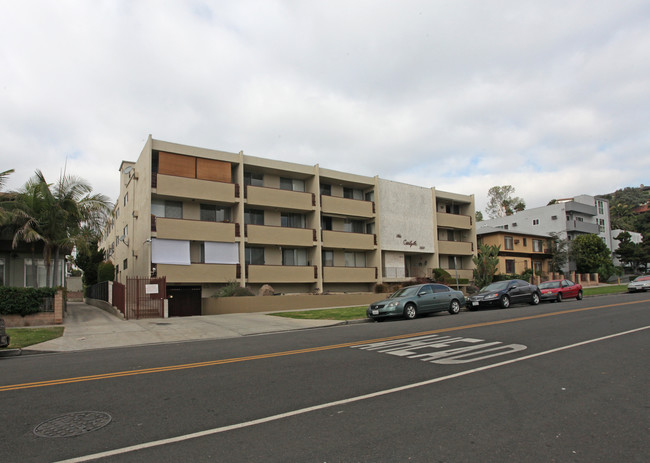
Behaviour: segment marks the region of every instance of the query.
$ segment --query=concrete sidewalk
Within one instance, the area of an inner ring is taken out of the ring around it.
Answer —
[[[68,302],[64,323],[64,333],[62,337],[24,348],[25,353],[34,352],[55,352],[74,351],[197,340],[217,339],[338,325],[346,322],[331,320],[300,320],[255,313],[184,317],[161,319],[123,320],[96,307],[80,302]]]

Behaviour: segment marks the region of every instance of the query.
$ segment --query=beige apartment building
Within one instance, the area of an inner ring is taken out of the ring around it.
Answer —
[[[124,282],[127,276],[166,276],[168,295],[193,307],[192,313],[200,314],[201,298],[210,297],[221,287],[233,281],[256,292],[267,283],[278,293],[368,292],[377,284],[430,276],[434,268],[442,268],[461,278],[472,279],[472,257],[476,252],[476,238],[474,197],[322,168],[226,152],[188,146],[156,140],[150,136],[136,162],[123,161],[120,167],[120,194],[100,245],[116,268],[116,281]],[[170,299],[170,315],[175,303]]]

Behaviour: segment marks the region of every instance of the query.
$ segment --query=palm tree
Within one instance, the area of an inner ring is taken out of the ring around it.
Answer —
[[[55,286],[57,282],[52,271],[52,263],[57,268],[61,250],[70,250],[82,235],[82,227],[86,226],[95,229],[101,228],[103,221],[110,209],[110,201],[102,194],[91,194],[92,188],[85,181],[73,176],[61,175],[58,182],[54,185],[48,184],[42,172],[37,170],[35,174],[18,193],[12,205],[10,216],[15,231],[12,245],[15,249],[20,241],[28,243],[43,242],[43,257],[46,269],[46,286]],[[36,268],[34,264],[33,269],[35,284]]]

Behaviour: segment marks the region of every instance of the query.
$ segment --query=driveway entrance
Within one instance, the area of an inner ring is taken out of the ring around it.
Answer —
[[[187,316],[202,315],[201,308],[201,286],[167,286],[168,308],[170,317],[182,317]]]

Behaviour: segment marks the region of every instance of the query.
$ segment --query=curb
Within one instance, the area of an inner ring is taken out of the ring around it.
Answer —
[[[0,357],[9,357],[18,356],[22,354],[22,350],[18,348],[19,349],[4,349],[0,350]]]

